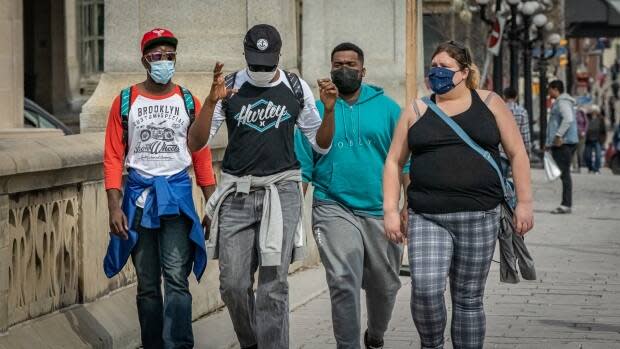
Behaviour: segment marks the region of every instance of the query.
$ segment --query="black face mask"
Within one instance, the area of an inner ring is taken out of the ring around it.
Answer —
[[[331,79],[338,89],[339,93],[348,94],[352,94],[360,88],[362,80],[361,73],[359,70],[344,67],[331,71]]]

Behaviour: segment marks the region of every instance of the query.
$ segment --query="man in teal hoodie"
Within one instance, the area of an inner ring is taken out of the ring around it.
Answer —
[[[383,226],[383,210],[382,173],[384,164],[400,114],[400,107],[378,87],[361,83],[365,73],[363,52],[356,44],[342,43],[334,48],[331,55],[331,77],[339,92],[335,108],[335,132],[331,150],[325,156],[314,152],[300,132],[296,134],[295,146],[298,159],[301,164],[304,183],[312,182],[314,186],[313,231],[326,272],[332,305],[332,316],[334,332],[338,348],[360,348],[360,289],[365,288],[368,319],[364,340],[366,348],[382,348],[384,335],[391,317],[396,295],[400,287],[399,272],[403,247],[388,240],[385,236]],[[322,116],[324,107],[318,100],[317,107]]]

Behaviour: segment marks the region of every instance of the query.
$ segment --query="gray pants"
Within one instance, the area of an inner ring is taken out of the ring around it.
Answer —
[[[301,200],[301,195],[298,184],[294,182],[285,182],[277,185],[282,205],[284,236],[282,247],[282,258],[281,265],[276,267],[260,267],[259,252],[259,229],[263,206],[264,190],[253,191],[248,194],[232,194],[222,203],[219,219],[219,246],[220,292],[229,312],[238,339],[242,349],[256,345],[260,348],[288,349],[289,345],[288,269],[291,261],[294,233],[298,223]],[[253,288],[254,282],[254,275],[258,268],[258,283],[255,297]]]
[[[320,204],[313,207],[313,230],[322,262],[325,267],[332,305],[332,319],[337,348],[360,348],[360,298],[361,288],[365,289],[368,318],[368,334],[373,338],[382,339],[390,320],[397,293],[401,286],[399,275],[403,247],[389,241],[385,237],[382,219],[358,216],[338,205],[330,204]]]

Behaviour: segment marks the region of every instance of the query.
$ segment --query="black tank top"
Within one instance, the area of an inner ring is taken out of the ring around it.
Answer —
[[[503,198],[502,187],[496,172],[484,158],[472,149],[435,113],[429,108],[408,131],[408,144],[412,153],[411,157],[410,174],[411,183],[408,189],[408,204],[410,209],[422,213],[442,213],[489,210],[495,208]],[[453,117],[454,121],[479,145],[491,153],[492,157],[499,163],[499,153],[500,133],[493,114],[482,100],[476,91],[471,90],[472,102],[470,108],[464,112]]]
[[[226,111],[226,121],[228,132],[228,142],[223,161],[223,171],[236,176],[252,175],[257,176],[267,176],[285,171],[300,168],[294,150],[294,132],[296,121],[301,110],[298,100],[289,87],[282,83],[272,87],[257,87],[246,81],[236,94],[229,99]]]

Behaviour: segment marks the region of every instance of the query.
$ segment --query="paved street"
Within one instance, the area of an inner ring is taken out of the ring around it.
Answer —
[[[574,215],[556,216],[546,213],[557,205],[560,197],[560,182],[546,183],[540,170],[534,173],[536,208],[536,228],[528,235],[527,242],[535,258],[539,281],[511,285],[499,283],[498,264],[494,263],[488,280],[486,296],[487,324],[487,348],[620,348],[620,176],[613,176],[607,172],[602,175],[574,175]],[[291,348],[335,348],[331,325],[329,299],[327,292],[321,292],[325,287],[323,271],[319,269],[294,274],[297,286],[291,291],[292,304],[296,306],[291,314]],[[403,284],[389,329],[385,336],[387,348],[408,348],[420,345],[409,311],[410,284],[407,278],[402,278]],[[228,347],[235,342],[227,312],[220,312],[196,323],[197,348],[215,348]],[[296,304],[315,294],[319,295],[302,305]],[[449,328],[446,334],[449,342]]]

